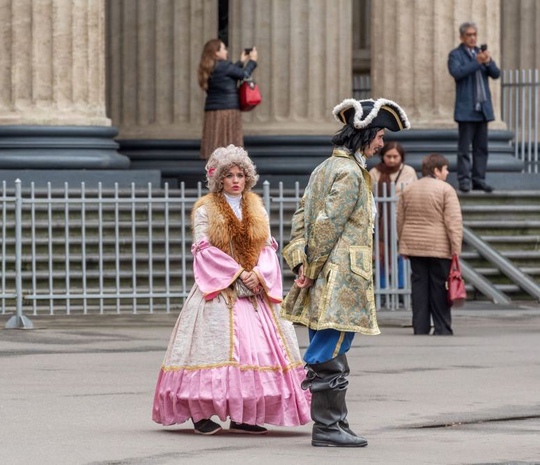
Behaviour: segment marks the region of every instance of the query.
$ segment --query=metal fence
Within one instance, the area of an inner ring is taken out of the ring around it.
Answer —
[[[392,310],[398,309],[401,305],[406,308],[411,308],[410,262],[402,258],[398,253],[397,226],[397,211],[398,197],[396,191],[396,186],[393,182],[389,184],[382,184],[382,196],[375,195],[377,210],[376,224],[374,234],[374,258],[375,293],[377,308],[385,307]],[[375,194],[379,191],[377,183],[373,187]],[[405,187],[401,185],[401,190]]]
[[[145,189],[118,190],[87,190],[84,184],[74,190],[66,183],[63,189],[36,190],[33,184],[25,191],[19,181],[9,190],[4,182],[1,195],[2,239],[0,265],[0,314],[15,312],[16,325],[27,315],[50,314],[72,314],[170,311],[179,309],[190,290],[192,280],[190,220],[189,215],[192,205],[203,193],[202,186],[188,192],[182,183],[181,189],[155,189],[150,185]],[[374,257],[384,257],[375,261],[375,288],[378,307],[397,308],[402,303],[408,308],[410,291],[408,266],[400,264],[397,252],[395,213],[397,199],[393,184],[387,197],[376,198],[383,225],[382,229],[375,228]],[[261,193],[265,206],[270,213],[272,232],[281,248],[287,243],[290,231],[290,220],[301,198],[302,190],[297,182],[293,189],[285,189],[281,182],[274,191],[266,180]],[[286,284],[292,280],[292,274],[284,268],[280,257]]]
[[[538,152],[539,132],[539,91],[540,81],[538,69],[502,71],[502,118],[514,135],[514,145],[515,157],[523,161],[524,165],[524,171],[530,173],[540,173]]]

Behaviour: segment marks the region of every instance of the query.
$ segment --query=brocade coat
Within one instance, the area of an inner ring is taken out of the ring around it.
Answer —
[[[373,220],[372,188],[370,175],[349,152],[342,148],[335,148],[331,156],[313,171],[298,209],[293,216],[290,243],[283,249],[283,256],[292,270],[303,264],[305,275],[315,280],[313,286],[307,289],[300,289],[294,285],[282,304],[282,317],[315,330],[332,329],[349,332],[358,332],[371,335],[379,334],[374,299],[372,266]]]

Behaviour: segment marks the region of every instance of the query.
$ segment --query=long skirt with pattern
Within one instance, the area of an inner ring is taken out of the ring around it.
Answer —
[[[219,147],[225,147],[231,144],[238,146],[243,146],[242,117],[239,109],[229,109],[225,110],[204,111],[203,131],[201,141],[201,158],[208,159],[214,150]]]
[[[301,389],[301,383],[305,375],[294,328],[291,323],[279,318],[279,307],[271,304],[263,297],[239,298],[232,307],[222,294],[207,302],[201,292],[195,284],[177,320],[159,376],[154,397],[153,420],[158,423],[168,425],[182,423],[190,419],[196,421],[217,416],[222,422],[229,418],[235,422],[261,425],[266,424],[285,426],[295,426],[305,424],[310,421],[310,393]]]

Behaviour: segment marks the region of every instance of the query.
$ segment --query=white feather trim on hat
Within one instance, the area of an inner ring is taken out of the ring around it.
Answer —
[[[344,99],[341,103],[334,107],[333,112],[335,119],[339,122],[343,124],[343,120],[339,116],[343,110],[345,110],[349,108],[354,107],[355,111],[354,120],[354,127],[361,123],[361,119],[363,115],[363,109],[359,100],[353,99]]]
[[[376,100],[372,99],[355,100],[357,99],[346,99],[341,103],[333,108],[333,112],[335,119],[342,124],[346,124],[340,117],[343,111],[354,107],[355,113],[353,120],[354,127],[357,129],[363,129],[369,126],[377,116],[382,106],[388,105],[397,111],[405,129],[409,129],[411,125],[406,114],[400,106],[395,102],[388,99],[380,98]],[[364,119],[361,118],[364,114],[363,102],[373,103],[373,106]]]

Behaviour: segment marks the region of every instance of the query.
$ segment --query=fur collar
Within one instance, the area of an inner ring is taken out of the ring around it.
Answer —
[[[194,224],[193,215],[197,208],[202,205],[206,205],[209,221],[207,234],[210,243],[235,259],[245,270],[250,271],[256,266],[261,251],[269,237],[269,223],[260,196],[251,192],[245,192],[242,198],[242,222],[238,219],[221,193],[210,193],[198,200],[194,206],[192,214],[192,224]]]

